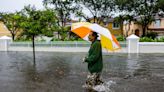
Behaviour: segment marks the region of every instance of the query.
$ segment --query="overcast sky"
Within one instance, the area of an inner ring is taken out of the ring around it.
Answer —
[[[44,0],[0,0],[0,12],[12,12],[19,11],[24,8],[25,5],[30,5],[28,4],[32,5],[36,5],[34,6],[38,9],[43,9],[42,1]]]
[[[19,11],[25,7],[23,6],[26,6],[30,4],[32,7],[33,5],[38,9],[44,9],[42,1],[44,0],[0,0],[0,12],[12,12]],[[70,16],[74,19],[77,19],[72,15]],[[89,12],[85,11],[83,12],[87,13]]]
[[[33,5],[38,9],[44,9],[42,1],[44,0],[0,0],[0,12],[12,12],[19,11],[25,7],[23,6],[26,6],[30,4],[32,7]],[[84,8],[83,12],[89,16],[92,17],[90,12],[85,8]],[[72,14],[71,17],[71,18],[76,19]]]

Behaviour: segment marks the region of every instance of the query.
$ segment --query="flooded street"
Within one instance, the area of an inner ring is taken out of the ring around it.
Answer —
[[[36,66],[34,67],[33,65],[32,52],[0,52],[0,92],[90,92],[82,88],[82,86],[84,83],[88,72],[86,63],[82,63],[82,59],[86,53],[70,53],[48,52],[36,52]],[[104,68],[102,73],[102,77],[104,81],[113,81],[116,83],[110,86],[111,92],[164,92],[164,54],[127,54],[111,53],[103,55],[104,63]]]

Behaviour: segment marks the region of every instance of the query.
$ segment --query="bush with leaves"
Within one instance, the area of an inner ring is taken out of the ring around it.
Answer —
[[[148,37],[142,37],[141,39],[140,37],[140,42],[164,42],[164,37],[156,38],[153,39]]]
[[[146,34],[146,37],[154,39],[159,35],[155,32],[150,32]]]
[[[62,41],[60,39],[56,38],[52,38],[51,41]]]
[[[125,41],[125,38],[121,35],[119,35],[119,37],[118,35],[116,39],[119,41]]]
[[[161,37],[157,39],[157,42],[164,42],[164,37]]]
[[[142,39],[141,37],[139,41],[142,42],[153,42],[155,41],[151,38],[147,37],[142,37]]]

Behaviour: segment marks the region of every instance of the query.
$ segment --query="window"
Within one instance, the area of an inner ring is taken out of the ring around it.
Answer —
[[[157,20],[155,20],[155,24],[154,27],[160,27],[161,23],[160,25],[161,21],[159,19]]]
[[[113,22],[113,29],[119,29],[120,28],[119,23]]]

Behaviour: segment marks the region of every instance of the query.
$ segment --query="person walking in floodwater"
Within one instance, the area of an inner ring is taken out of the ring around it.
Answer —
[[[87,58],[86,56],[83,60],[83,62],[87,62],[88,64],[89,75],[87,77],[86,83],[82,86],[85,88],[91,88],[97,85],[99,85],[103,83],[101,79],[100,78],[101,73],[103,68],[103,62],[102,53],[102,49],[100,41],[96,38],[98,38],[98,36],[96,32],[90,32],[89,37],[88,35],[89,41],[93,42],[92,43],[88,52]]]

